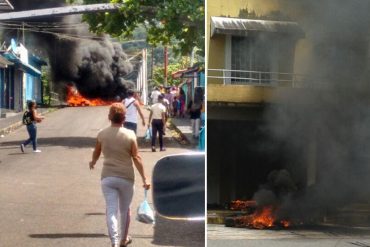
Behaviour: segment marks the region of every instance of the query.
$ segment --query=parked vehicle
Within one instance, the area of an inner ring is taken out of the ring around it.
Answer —
[[[166,156],[158,161],[153,170],[152,184],[153,201],[156,212],[162,216],[171,219],[180,219],[201,220],[205,220],[205,153],[201,152],[197,152],[195,153],[190,153]]]

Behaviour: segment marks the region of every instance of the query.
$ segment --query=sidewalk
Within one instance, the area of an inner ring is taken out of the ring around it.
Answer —
[[[190,120],[187,116],[187,118],[170,118],[170,120],[169,120],[174,126],[178,132],[180,132],[183,137],[187,140],[190,145],[197,147],[198,145],[199,139],[197,139],[193,138],[192,133],[192,129]]]
[[[13,116],[12,116],[5,118],[0,118],[0,137],[1,137],[22,126],[22,118],[24,111],[17,113]],[[37,108],[37,112],[43,114],[45,114],[51,111],[55,110],[55,108]]]

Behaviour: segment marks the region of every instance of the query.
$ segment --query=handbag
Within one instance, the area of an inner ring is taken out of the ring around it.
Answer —
[[[136,220],[138,220],[140,222],[148,224],[155,224],[154,213],[149,204],[147,201],[147,190],[145,190],[144,200],[139,206],[137,210],[137,215]]]

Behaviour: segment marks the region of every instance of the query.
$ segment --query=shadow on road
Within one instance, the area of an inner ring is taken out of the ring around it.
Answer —
[[[89,147],[93,148],[95,146],[96,138],[88,137],[52,137],[48,138],[38,138],[37,141],[39,146],[63,146],[73,148],[84,148]],[[22,140],[23,141],[18,141],[2,142],[0,145],[1,148],[15,146],[19,148],[20,143],[24,141]]]
[[[104,215],[105,217],[105,213],[102,213],[98,212],[96,213],[87,213],[84,215],[91,216],[99,216]]]
[[[189,144],[179,144],[175,139],[170,136],[166,136],[168,137],[164,137],[164,147],[166,148],[175,147],[179,147],[180,145],[185,148],[190,148],[188,149],[194,148],[196,148]],[[151,141],[146,140],[142,137],[138,137],[137,141],[138,143],[139,148],[151,148]],[[159,148],[159,142],[157,137],[156,142],[156,146],[158,150]]]
[[[106,238],[107,236],[108,235],[96,233],[98,234],[91,233],[93,234],[85,233],[59,233],[57,234],[30,234],[29,237],[34,238],[48,238],[52,239],[65,238]]]
[[[193,246],[191,247],[201,246],[203,247],[205,244],[205,225],[204,221],[192,221],[172,220],[166,219],[157,215],[156,216],[156,223],[154,229],[153,244],[167,246]]]
[[[46,146],[61,146],[73,148],[85,148],[89,147],[94,148],[96,141],[96,137],[50,137],[46,138],[38,138],[37,140],[39,147]],[[18,141],[14,141],[4,142],[0,143],[0,149],[6,149],[19,148],[19,145],[25,140],[20,140]],[[143,139],[145,138],[139,137],[138,140],[139,149],[146,148],[150,149],[151,143]],[[164,141],[164,146],[168,148],[171,147],[178,147],[179,144],[167,137]],[[156,143],[158,149],[159,149],[158,145],[158,139]]]

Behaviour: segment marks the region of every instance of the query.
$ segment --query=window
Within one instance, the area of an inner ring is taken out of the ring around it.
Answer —
[[[230,82],[239,84],[247,82],[250,83],[270,83],[271,79],[271,66],[273,59],[273,44],[266,37],[262,35],[258,35],[258,36],[240,37],[235,36],[231,37],[231,78]]]

